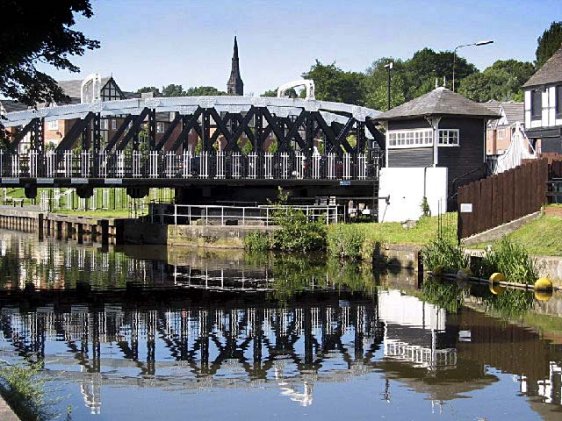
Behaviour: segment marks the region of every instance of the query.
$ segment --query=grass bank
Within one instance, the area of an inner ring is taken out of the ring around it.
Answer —
[[[542,216],[526,224],[507,236],[512,242],[522,245],[530,255],[562,256],[562,237],[558,233],[562,232],[562,217],[543,215]],[[496,242],[478,244],[476,248],[485,248],[490,244],[498,243]]]

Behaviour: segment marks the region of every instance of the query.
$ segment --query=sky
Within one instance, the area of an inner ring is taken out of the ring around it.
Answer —
[[[193,86],[212,86],[225,91],[230,71],[234,35],[238,37],[241,74],[246,95],[259,95],[284,83],[298,79],[318,60],[326,65],[334,62],[341,69],[351,71],[365,71],[373,61],[381,57],[410,58],[414,52],[426,47],[439,51],[452,50],[458,45],[493,39],[494,44],[459,49],[457,53],[483,70],[498,59],[534,60],[538,38],[553,20],[561,20],[562,0],[488,0],[480,1],[458,0],[346,0],[342,1],[328,0],[232,0],[92,0],[94,16],[89,19],[79,16],[73,29],[81,31],[89,38],[99,40],[102,47],[71,60],[82,69],[79,74],[60,71],[47,67],[39,67],[58,80],[79,79],[91,73],[99,73],[103,76],[112,75],[123,90],[134,91],[143,86],[161,87],[170,83],[181,84],[186,89]]]

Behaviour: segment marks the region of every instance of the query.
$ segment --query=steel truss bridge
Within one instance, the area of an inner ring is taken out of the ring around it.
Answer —
[[[26,187],[27,195],[32,197],[37,187],[76,187],[80,195],[88,198],[93,187],[179,187],[224,185],[245,187],[265,185],[304,186],[338,186],[361,185],[372,186],[381,164],[384,139],[372,120],[379,112],[367,108],[332,102],[283,98],[220,96],[216,97],[185,97],[133,99],[58,106],[6,114],[3,124],[14,129],[9,149],[0,153],[0,185]],[[71,126],[54,150],[45,150],[45,123],[62,120]],[[101,129],[108,119],[112,119],[114,126],[111,131]],[[22,142],[29,142],[29,151],[20,152]],[[166,127],[158,126],[164,114]],[[276,143],[275,152],[271,148],[271,143]]]

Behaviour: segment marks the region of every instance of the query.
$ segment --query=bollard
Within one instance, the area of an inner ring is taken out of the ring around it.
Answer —
[[[44,223],[44,215],[41,213],[39,213],[37,217],[37,226],[39,241],[43,241],[44,237],[43,227]]]

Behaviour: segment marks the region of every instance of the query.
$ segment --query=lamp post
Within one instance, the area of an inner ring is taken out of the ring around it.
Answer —
[[[493,43],[495,41],[491,40],[484,40],[486,41],[481,41],[474,43],[459,45],[454,49],[453,56],[453,67],[452,86],[452,90],[454,93],[455,89],[455,71],[456,57],[456,53],[458,49],[470,46],[481,46]]]
[[[387,64],[383,66],[388,69],[387,88],[387,90],[388,110],[390,110],[391,106],[391,71],[393,67],[393,63],[392,61]]]

